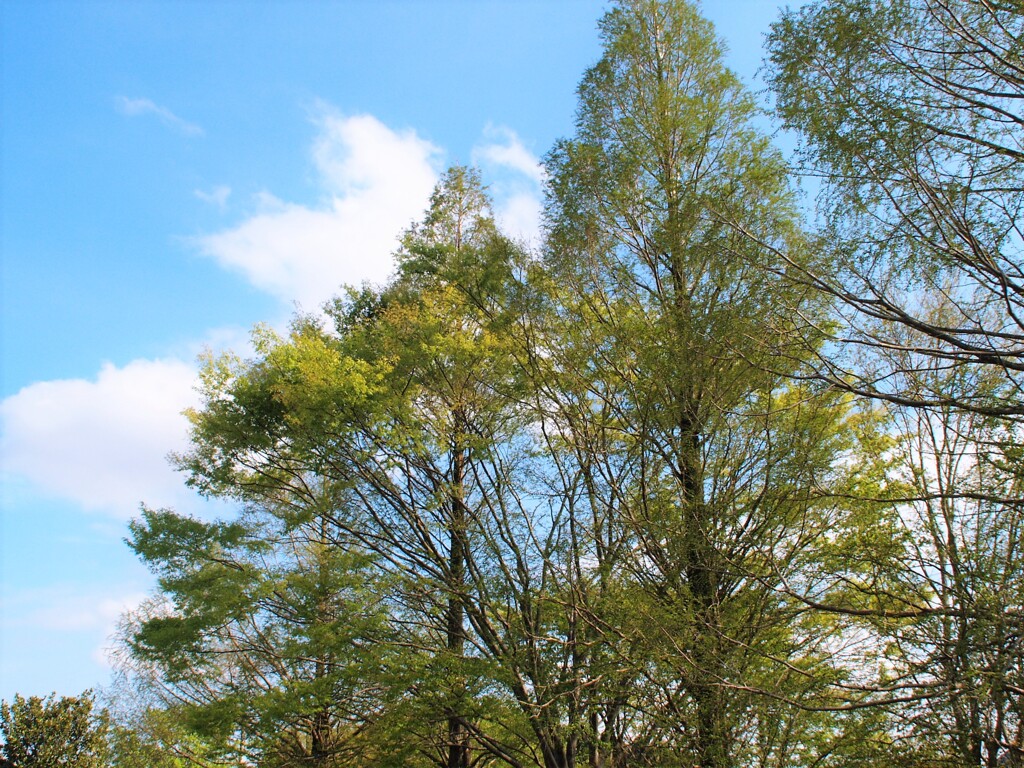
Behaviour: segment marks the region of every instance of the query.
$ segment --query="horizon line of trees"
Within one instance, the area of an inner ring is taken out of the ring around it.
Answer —
[[[478,171],[456,166],[445,172],[422,219],[405,231],[389,283],[348,289],[317,314],[296,316],[287,335],[256,328],[253,357],[206,356],[189,450],[173,459],[195,490],[238,503],[232,519],[208,521],[150,508],[131,524],[128,543],[158,577],[158,592],[122,623],[115,703],[90,721],[121,749],[66,766],[311,766],[785,768],[977,768],[1024,764],[1024,396],[1024,232],[1024,9],[1017,0],[820,0],[782,14],[768,38],[768,79],[780,120],[802,140],[794,168],[758,129],[759,105],[725,66],[713,27],[688,0],[618,0],[600,23],[604,54],[579,83],[576,133],[548,153],[544,243],[533,251],[500,232]],[[20,699],[0,711],[1,755],[16,768],[53,764],[13,755],[20,736],[59,702]],[[800,173],[820,180],[816,217],[804,213],[794,185]]]

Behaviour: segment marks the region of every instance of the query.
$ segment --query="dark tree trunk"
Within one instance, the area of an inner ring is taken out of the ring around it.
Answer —
[[[454,663],[465,653],[465,619],[462,593],[465,587],[466,571],[466,513],[464,499],[464,483],[466,467],[466,455],[460,444],[462,439],[457,437],[453,452],[450,505],[449,556],[449,592],[447,610],[447,648]],[[447,768],[469,768],[468,732],[464,723],[463,716],[456,703],[449,711],[447,725]],[[456,699],[462,696],[462,690],[455,692]]]

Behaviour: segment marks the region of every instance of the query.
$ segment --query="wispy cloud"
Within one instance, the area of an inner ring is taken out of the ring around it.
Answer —
[[[111,656],[119,623],[127,611],[135,610],[147,597],[144,581],[121,585],[78,583],[61,583],[23,589],[5,589],[0,597],[0,642],[4,650],[0,657],[0,684],[5,699],[13,692],[56,691],[64,695],[77,693],[111,668]],[[33,671],[42,659],[48,660],[44,666]],[[30,683],[36,691],[24,689]]]
[[[539,186],[546,180],[546,173],[540,160],[526,148],[516,133],[511,128],[489,124],[484,129],[483,140],[473,148],[473,162],[481,165],[503,167],[518,173]]]
[[[342,285],[384,281],[394,267],[392,256],[401,233],[423,213],[438,177],[437,162],[441,150],[410,130],[396,131],[369,115],[343,116],[321,105],[315,118],[319,132],[312,149],[312,159],[318,175],[323,196],[317,205],[302,205],[284,201],[265,191],[256,197],[257,212],[234,228],[199,238],[196,242],[201,251],[229,269],[240,271],[253,285],[287,302],[297,301],[304,309],[312,310],[337,293]]]
[[[3,601],[5,622],[15,628],[19,627],[58,632],[73,632],[86,630],[104,630],[104,634],[110,634],[121,616],[127,611],[137,608],[147,596],[144,591],[112,589],[108,586],[59,585],[35,588],[7,595]]]
[[[119,111],[126,116],[134,116],[153,115],[160,119],[164,124],[187,136],[200,136],[204,134],[203,129],[198,125],[181,118],[169,109],[157,104],[148,98],[130,98],[121,96],[116,99],[116,104]]]
[[[232,190],[228,185],[218,185],[209,190],[204,190],[198,189],[194,190],[195,196],[202,201],[214,206],[221,210],[225,209]]]

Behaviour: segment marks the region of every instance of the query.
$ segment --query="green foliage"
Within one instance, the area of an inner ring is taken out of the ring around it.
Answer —
[[[184,760],[173,754],[169,753],[164,745],[151,741],[144,735],[132,728],[121,725],[114,725],[111,730],[112,765],[116,768],[185,768],[186,764]]]
[[[970,41],[1005,41],[1019,29],[1013,8],[970,0],[829,0],[784,15],[771,40],[781,113],[806,136],[816,167],[829,174],[826,229],[806,233],[785,161],[757,129],[757,103],[722,62],[722,45],[693,4],[676,0],[621,0],[602,20],[603,55],[580,84],[576,133],[549,154],[546,245],[533,255],[500,233],[478,171],[456,166],[443,175],[424,214],[402,237],[394,278],[379,288],[350,289],[319,317],[297,317],[286,335],[256,328],[251,361],[228,355],[203,359],[201,406],[191,412],[191,447],[175,461],[200,492],[240,503],[237,518],[210,522],[148,508],[131,524],[129,544],[158,577],[160,593],[125,624],[129,669],[149,698],[136,730],[115,730],[115,751],[124,758],[279,766],[414,765],[797,767],[990,764],[1020,751],[1021,725],[1020,430],[1007,420],[1017,406],[1016,237],[1007,223],[1017,212],[1013,137],[986,112],[947,112],[973,88],[1008,78],[1020,57],[1009,45],[986,75],[940,67],[941,62],[989,60]],[[977,24],[952,41],[936,22],[953,6]],[[964,169],[981,172],[999,188],[966,184]],[[860,357],[835,342],[848,336],[859,341]]]
[[[649,684],[657,706],[642,705],[659,738],[701,766],[724,766],[758,750],[785,765],[793,755],[758,744],[759,699],[812,708],[828,685],[827,652],[800,637],[804,566],[819,559],[822,539],[846,512],[846,504],[818,493],[860,471],[860,446],[845,437],[856,414],[834,390],[794,383],[817,353],[827,318],[823,303],[803,287],[778,278],[791,267],[779,253],[810,263],[783,160],[754,129],[755,103],[724,65],[713,30],[688,3],[630,2],[616,6],[602,23],[606,55],[582,80],[576,140],[560,144],[548,159],[552,178],[548,214],[552,229],[545,260],[551,274],[554,398],[571,430],[568,465],[592,479],[585,505],[600,528],[592,534],[606,546],[608,572],[625,573],[634,586],[633,613],[613,625],[645,638],[641,652],[627,644],[613,650]],[[669,737],[672,722],[692,725]]]
[[[781,116],[804,140],[802,156],[807,171],[822,179],[823,243],[830,243],[829,268],[807,268],[800,277],[834,300],[846,317],[844,333],[879,353],[868,370],[837,354],[822,363],[823,374],[865,395],[923,406],[953,402],[962,408],[1009,417],[1020,416],[1020,389],[1014,372],[1021,370],[1021,241],[1018,221],[1024,200],[1024,154],[1020,144],[1024,16],[1018,3],[996,3],[985,0],[828,0],[785,13],[769,37],[770,79]],[[898,362],[922,370],[933,360],[1000,373],[1006,388],[999,395],[959,391],[899,391]]]
[[[890,500],[899,513],[886,523],[839,534],[829,557],[850,563],[840,595],[848,610],[859,611],[877,635],[873,655],[883,670],[869,698],[888,716],[875,718],[874,744],[892,743],[903,765],[992,765],[1020,761],[1022,728],[1022,657],[1017,637],[1021,591],[1015,575],[1021,572],[1019,474],[1009,463],[1024,410],[1018,373],[1022,368],[1020,212],[1024,201],[1020,136],[1021,60],[1024,12],[1019,3],[981,0],[825,0],[785,13],[770,36],[771,78],[781,116],[802,135],[805,168],[823,179],[821,202],[823,233],[832,244],[832,269],[803,268],[799,275],[832,301],[845,320],[838,333],[858,343],[856,356],[837,350],[819,362],[816,374],[834,385],[887,404],[890,423],[885,486],[855,490],[857,495]],[[872,505],[857,503],[857,515],[874,514]]]
[[[326,765],[340,751],[356,749],[360,738],[358,722],[371,712],[375,698],[384,695],[367,673],[387,661],[383,617],[368,569],[371,559],[353,547],[345,548],[342,534],[325,513],[252,509],[239,523],[206,523],[165,511],[145,510],[143,519],[133,523],[131,546],[158,574],[166,602],[152,604],[137,617],[128,642],[135,659],[164,682],[171,709],[188,730],[225,755],[274,754]]]
[[[109,721],[105,711],[95,711],[95,700],[90,690],[79,696],[57,698],[54,693],[44,699],[36,696],[25,698],[16,694],[12,702],[0,702],[0,734],[4,738],[0,750],[5,765],[13,768],[106,768],[109,764],[110,754],[108,740]]]

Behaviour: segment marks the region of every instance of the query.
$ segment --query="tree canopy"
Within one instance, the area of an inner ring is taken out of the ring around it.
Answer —
[[[782,14],[767,42],[776,115],[802,138],[797,166],[772,145],[758,101],[723,64],[723,43],[687,0],[619,0],[601,20],[602,57],[581,78],[575,131],[547,154],[544,240],[535,250],[503,234],[479,171],[457,165],[443,175],[423,216],[403,233],[388,282],[345,289],[319,313],[295,317],[288,331],[254,330],[252,357],[206,355],[189,448],[173,460],[194,489],[236,504],[237,514],[211,522],[153,508],[131,523],[128,543],[158,578],[157,593],[121,626],[122,670],[141,704],[111,735],[90,704],[18,699],[2,709],[5,756],[12,765],[35,765],[17,749],[77,718],[82,766],[168,760],[167,765],[350,766],[667,767],[1012,766],[1024,760],[1024,583],[1021,452],[1021,193],[1024,9],[1000,0],[821,0]],[[818,215],[809,214],[796,191],[801,172],[819,178]]]
[[[106,712],[94,710],[95,700],[90,690],[79,696],[63,696],[58,699],[55,694],[42,698],[35,696],[25,698],[16,694],[12,702],[0,702],[0,734],[3,738],[0,754],[4,768],[104,768],[109,764],[110,748],[107,738],[110,725]]]

